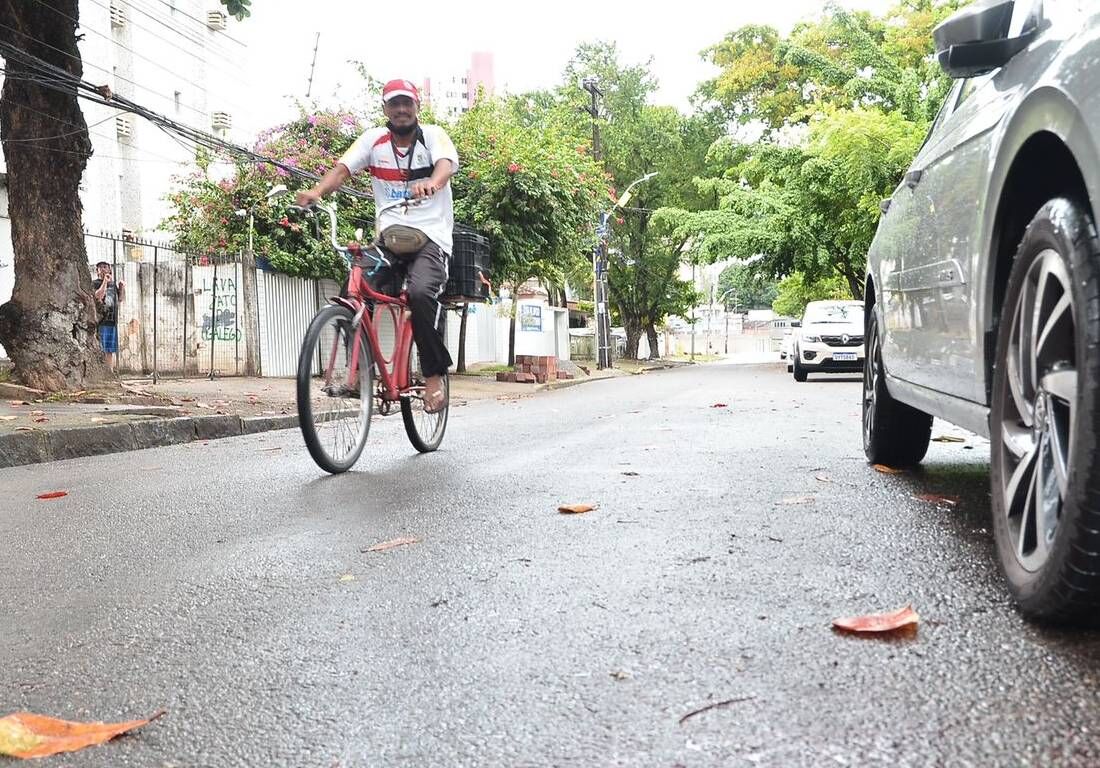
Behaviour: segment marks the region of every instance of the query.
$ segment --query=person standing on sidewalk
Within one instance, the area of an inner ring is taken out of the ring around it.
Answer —
[[[99,337],[109,371],[114,374],[116,367],[118,307],[123,298],[124,282],[116,282],[113,277],[112,267],[109,263],[102,261],[96,264],[97,277],[93,282],[93,289],[99,318],[98,323]]]

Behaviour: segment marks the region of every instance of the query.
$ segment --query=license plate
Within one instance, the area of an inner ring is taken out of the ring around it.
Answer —
[[[857,353],[851,352],[839,352],[833,354],[833,359],[837,361],[857,361]]]

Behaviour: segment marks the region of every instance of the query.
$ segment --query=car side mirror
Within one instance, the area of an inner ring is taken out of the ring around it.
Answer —
[[[1015,0],[978,0],[954,14],[937,26],[933,32],[937,58],[942,69],[952,78],[968,78],[987,73],[1003,66],[1031,43],[1040,31],[1041,12],[1026,20],[1018,37],[1009,37],[1016,4]]]

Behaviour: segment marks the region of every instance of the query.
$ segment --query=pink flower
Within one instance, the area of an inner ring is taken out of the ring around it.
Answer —
[[[521,170],[521,166],[513,162],[508,167],[509,173],[514,174]]]

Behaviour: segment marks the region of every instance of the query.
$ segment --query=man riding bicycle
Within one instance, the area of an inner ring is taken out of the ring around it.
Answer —
[[[447,283],[454,224],[453,201],[450,180],[459,167],[455,146],[441,126],[419,124],[419,91],[407,80],[392,80],[383,87],[383,109],[388,124],[365,131],[313,188],[297,193],[296,204],[306,208],[342,185],[353,175],[369,168],[377,209],[376,236],[395,255],[394,264],[381,266],[371,278],[373,287],[390,285],[397,272],[406,276],[413,331],[425,380],[424,404],[426,412],[436,412],[446,403],[442,377],[452,364],[443,337],[443,309],[439,299]],[[396,200],[421,199],[419,206],[384,206]]]

